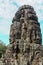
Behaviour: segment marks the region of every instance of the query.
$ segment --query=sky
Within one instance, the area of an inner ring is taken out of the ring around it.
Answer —
[[[43,0],[0,0],[0,40],[2,40],[6,45],[9,44],[9,36],[10,30],[10,26],[12,22],[12,20],[16,12],[20,6],[25,4],[33,6],[35,11],[36,11],[38,17],[38,21],[39,21],[42,35],[42,44],[43,42]]]

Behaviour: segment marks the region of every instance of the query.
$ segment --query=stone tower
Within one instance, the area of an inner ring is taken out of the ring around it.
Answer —
[[[24,40],[29,42],[29,43],[33,43],[40,44],[42,43],[42,37],[41,32],[40,25],[38,21],[38,18],[35,11],[34,11],[33,7],[28,5],[23,5],[25,6],[20,7],[18,11],[16,13],[14,17],[11,25],[10,34],[10,42],[11,44],[15,42],[13,41],[16,41],[18,38],[18,42],[20,38],[20,40],[24,41]],[[22,39],[23,39],[23,40],[22,40]]]
[[[43,55],[42,51],[43,53],[42,39],[41,31],[39,21],[38,23],[38,18],[36,14],[36,12],[35,12],[33,7],[29,5],[25,5],[21,6],[15,14],[15,16],[13,18],[12,23],[10,29],[10,40],[9,38],[10,44],[7,49],[5,54],[4,54],[2,58],[3,58],[3,63],[7,65],[43,65]]]

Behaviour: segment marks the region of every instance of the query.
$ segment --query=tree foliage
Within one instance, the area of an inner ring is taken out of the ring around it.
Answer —
[[[3,53],[4,54],[6,50],[6,48],[7,48],[5,44],[0,40],[0,59]]]

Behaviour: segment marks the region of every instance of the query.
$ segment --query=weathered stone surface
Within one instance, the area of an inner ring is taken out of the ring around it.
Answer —
[[[2,59],[0,62],[4,64],[2,65],[43,65],[43,51],[42,40],[42,36],[39,21],[38,23],[38,18],[36,14],[36,12],[35,12],[33,7],[29,5],[25,5],[21,7],[20,7],[18,11],[16,13],[12,21],[12,23],[10,29],[10,37],[9,41],[10,39],[10,44],[9,44],[7,49],[6,52],[1,59]]]

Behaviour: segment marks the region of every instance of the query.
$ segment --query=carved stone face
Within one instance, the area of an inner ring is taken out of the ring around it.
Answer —
[[[40,29],[36,28],[32,30],[31,33],[31,41],[32,43],[41,44],[42,40],[41,37],[41,33]]]

